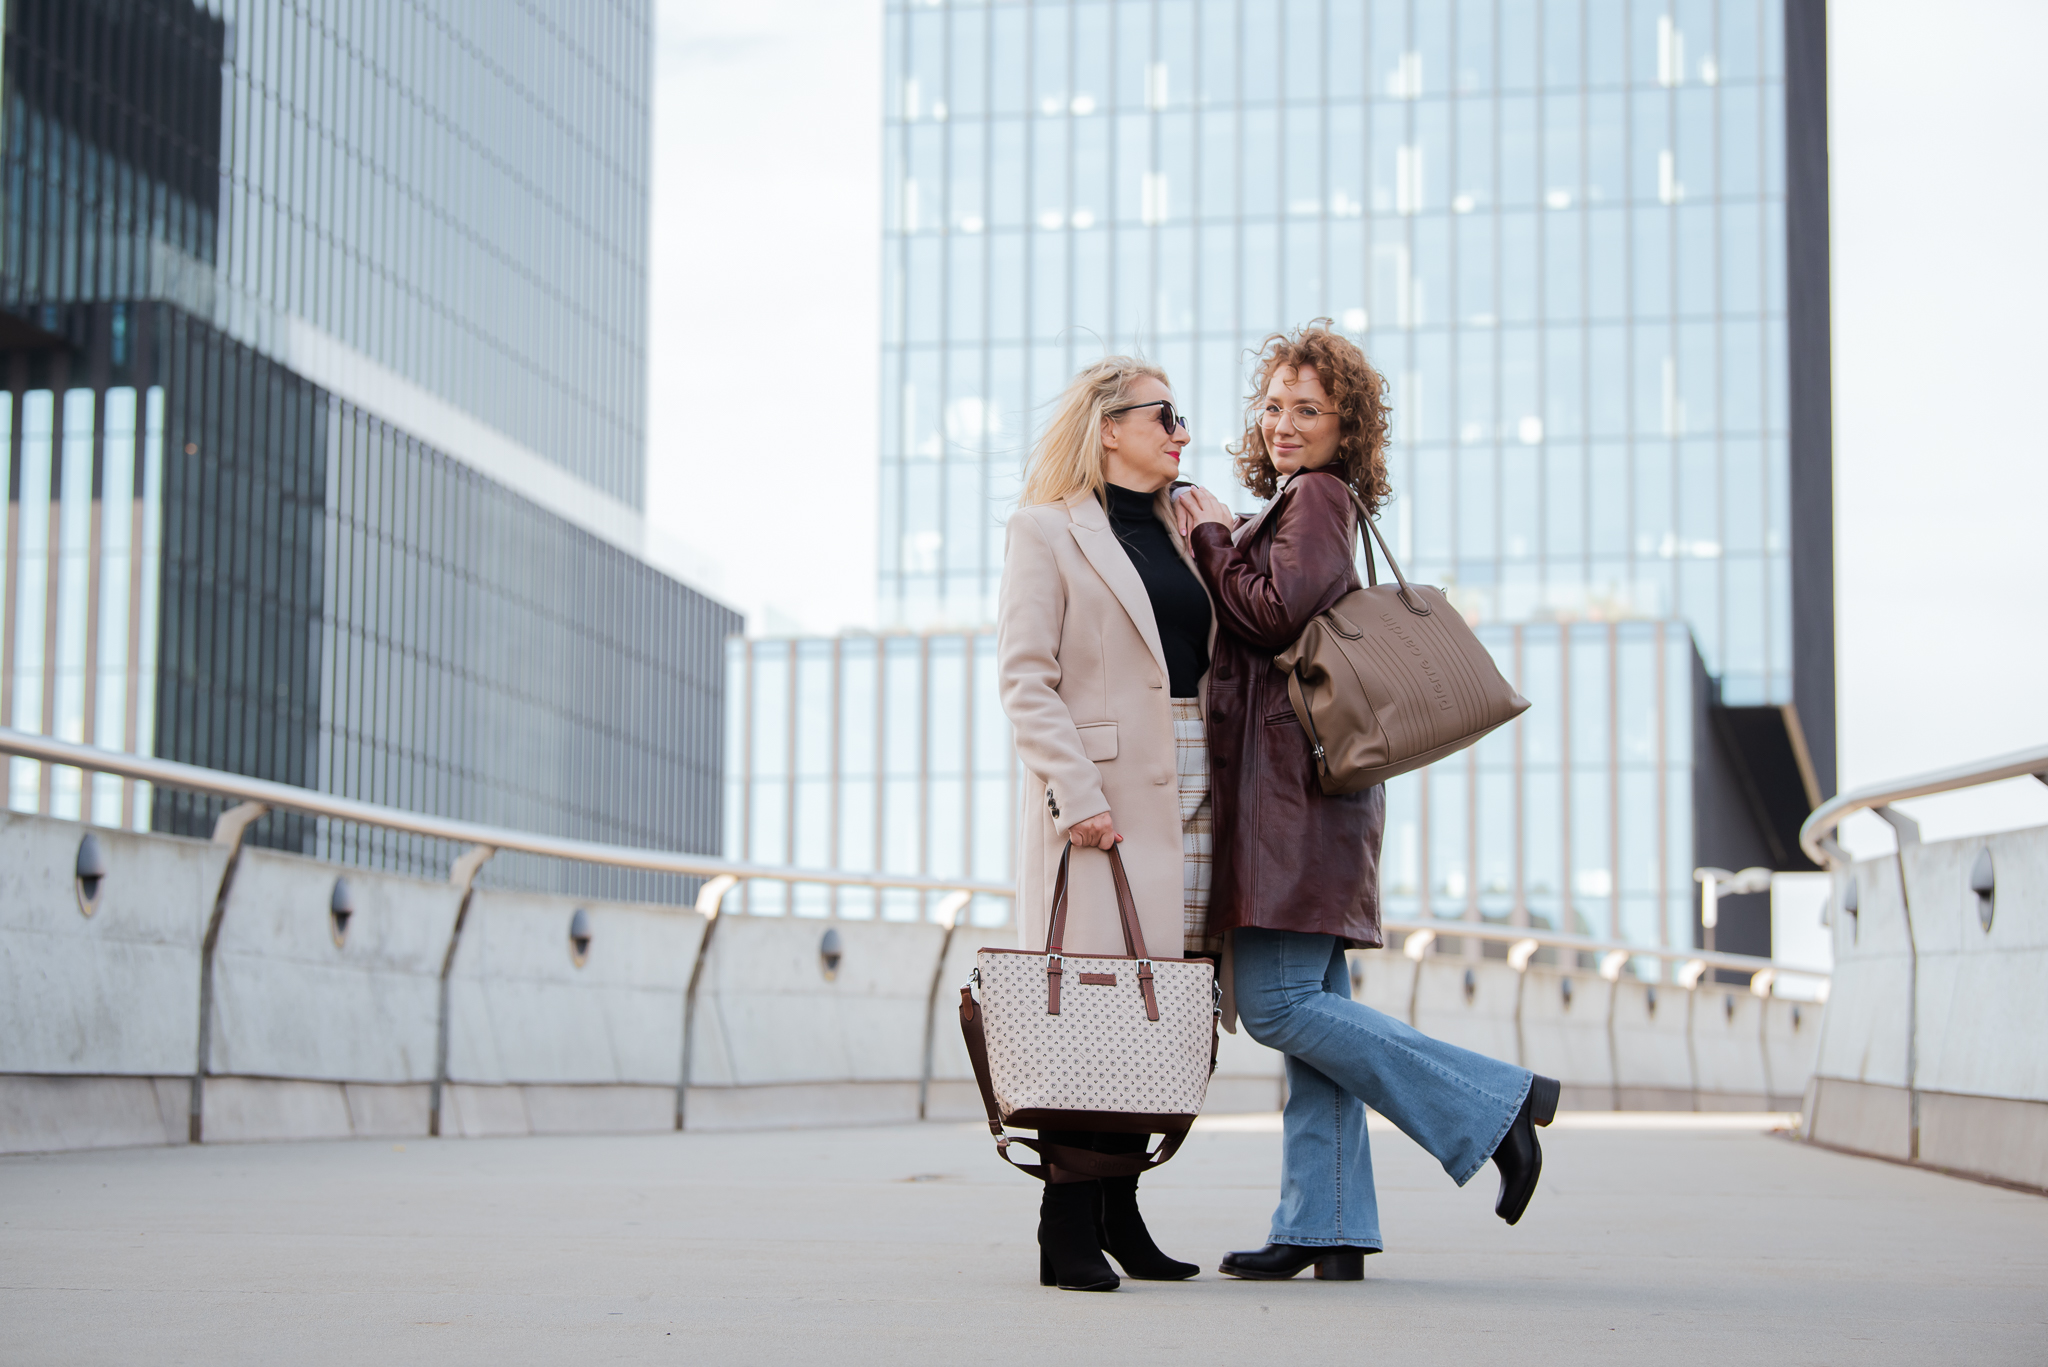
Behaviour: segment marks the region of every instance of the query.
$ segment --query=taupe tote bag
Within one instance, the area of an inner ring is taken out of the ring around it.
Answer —
[[[971,985],[961,990],[962,1029],[1000,1156],[1027,1173],[1045,1180],[1053,1166],[1089,1177],[1129,1175],[1166,1162],[1177,1151],[1204,1102],[1216,1055],[1216,1021],[1221,1006],[1209,961],[1149,958],[1121,856],[1113,846],[1108,854],[1127,955],[1074,957],[1063,952],[1071,842],[1058,865],[1045,952],[994,948],[980,949]],[[1005,1127],[1162,1134],[1162,1145],[1152,1153],[1109,1155],[1005,1135]],[[1020,1164],[1007,1151],[1012,1142],[1040,1153],[1043,1164]]]
[[[1289,700],[1311,743],[1322,793],[1333,796],[1357,792],[1461,750],[1521,714],[1530,704],[1507,682],[1469,625],[1438,588],[1409,584],[1356,492],[1369,586],[1350,593],[1312,621],[1294,645],[1273,660],[1289,676]],[[1397,586],[1378,584],[1372,542],[1386,557]]]

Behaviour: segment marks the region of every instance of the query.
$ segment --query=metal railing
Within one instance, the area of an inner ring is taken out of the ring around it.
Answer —
[[[693,908],[707,918],[685,992],[682,1054],[676,1091],[675,1128],[685,1128],[695,1046],[697,1000],[725,895],[747,879],[945,894],[935,911],[946,926],[940,973],[959,912],[976,894],[1012,898],[1015,890],[1007,884],[906,875],[770,866],[697,855],[555,837],[414,812],[163,759],[118,752],[0,727],[0,754],[232,800],[237,804],[216,818],[212,839],[230,851],[201,942],[198,1051],[192,1079],[190,1139],[198,1143],[204,1135],[204,1088],[211,1052],[216,950],[247,827],[267,812],[277,810],[358,823],[468,846],[451,864],[450,879],[462,895],[440,968],[436,1063],[429,1095],[429,1133],[440,1134],[450,1043],[450,984],[481,868],[496,852],[509,851],[612,867],[704,878]],[[941,982],[935,973],[926,1011],[924,1078],[920,1088],[920,1116],[930,1078]]]
[[[1902,847],[1920,843],[1919,827],[1912,818],[1891,808],[1893,803],[2030,775],[2048,785],[2048,744],[1954,767],[1869,786],[1840,794],[1819,806],[1801,826],[1800,845],[1816,864],[1831,869],[1853,861],[1834,837],[1842,822],[1858,811],[1869,810],[1892,826]]]
[[[1615,982],[1636,958],[1654,958],[1662,965],[1678,965],[1674,980],[1687,989],[1694,987],[1711,968],[1751,974],[1750,990],[1760,996],[1769,996],[1778,981],[1797,978],[1826,982],[1831,978],[1829,971],[1788,965],[1770,958],[1679,947],[1647,946],[1583,937],[1537,928],[1517,927],[1486,922],[1438,921],[1427,923],[1389,920],[1382,925],[1389,948],[1399,936],[1403,954],[1417,962],[1433,950],[1438,940],[1469,938],[1510,945],[1506,959],[1517,972],[1525,972],[1538,951],[1574,952],[1590,962],[1604,979]]]
[[[215,950],[247,827],[269,810],[285,811],[368,825],[467,846],[451,865],[450,879],[462,896],[440,970],[439,1040],[429,1108],[429,1133],[439,1134],[448,1067],[449,985],[480,869],[494,853],[508,851],[620,868],[705,878],[693,906],[707,921],[685,992],[682,1056],[676,1095],[676,1129],[685,1127],[696,1035],[695,1020],[699,991],[725,896],[744,879],[944,893],[929,919],[945,929],[926,1004],[919,1114],[924,1117],[932,1074],[945,966],[962,909],[977,895],[1014,899],[1012,885],[983,881],[759,864],[550,836],[414,812],[167,760],[113,751],[0,727],[0,754],[232,800],[215,824],[212,840],[230,851],[202,941],[199,1048],[193,1079],[191,1137],[196,1143],[203,1134],[203,1086],[210,1054]],[[1751,973],[1751,992],[1767,997],[1782,976],[1827,980],[1828,973],[1780,964],[1768,958],[1601,940],[1543,929],[1464,921],[1385,921],[1386,940],[1419,964],[1438,939],[1464,938],[1508,944],[1507,963],[1520,974],[1542,949],[1584,956],[1595,963],[1600,976],[1613,983],[1639,957],[1680,965],[1675,980],[1690,990],[1710,968]]]
[[[731,861],[704,855],[615,845],[539,834],[398,809],[267,780],[246,777],[172,761],[111,751],[0,727],[0,753],[232,800],[242,804],[376,826],[399,832],[499,852],[507,851],[656,873],[713,878],[724,877],[949,893],[959,891],[1009,898],[1014,892],[1008,884],[842,870],[814,870]],[[240,819],[245,823],[264,813],[256,810]]]

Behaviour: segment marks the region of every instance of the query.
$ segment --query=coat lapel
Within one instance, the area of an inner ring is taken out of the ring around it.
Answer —
[[[1105,511],[1092,495],[1084,492],[1068,503],[1071,535],[1096,571],[1126,611],[1153,656],[1163,683],[1168,670],[1149,596],[1140,577],[1110,525]]]

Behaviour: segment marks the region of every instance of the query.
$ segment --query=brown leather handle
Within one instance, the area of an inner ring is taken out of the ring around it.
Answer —
[[[1359,510],[1360,536],[1364,549],[1368,584],[1376,587],[1378,583],[1373,553],[1373,542],[1377,541],[1381,552],[1386,558],[1394,576],[1400,586],[1399,595],[1410,611],[1419,615],[1428,615],[1430,610],[1412,591],[1401,569],[1379,530],[1371,511],[1360,497],[1347,484],[1347,492]]]
[[[1127,954],[1136,959],[1149,958],[1133,896],[1118,849],[1113,844],[1108,852],[1116,898]],[[1062,955],[1068,896],[1069,868],[1073,845],[1070,840],[1063,851],[1056,878],[1046,948],[1047,954]]]

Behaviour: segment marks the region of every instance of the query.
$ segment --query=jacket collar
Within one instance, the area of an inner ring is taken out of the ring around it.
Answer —
[[[1111,527],[1105,510],[1092,493],[1084,491],[1066,501],[1070,519],[1070,533],[1087,559],[1124,608],[1154,658],[1163,684],[1168,672],[1163,647],[1148,594],[1142,580]]]
[[[1235,529],[1231,538],[1234,545],[1242,545],[1248,542],[1262,524],[1277,508],[1293,484],[1295,476],[1286,476],[1279,481],[1274,495],[1259,512]]]

